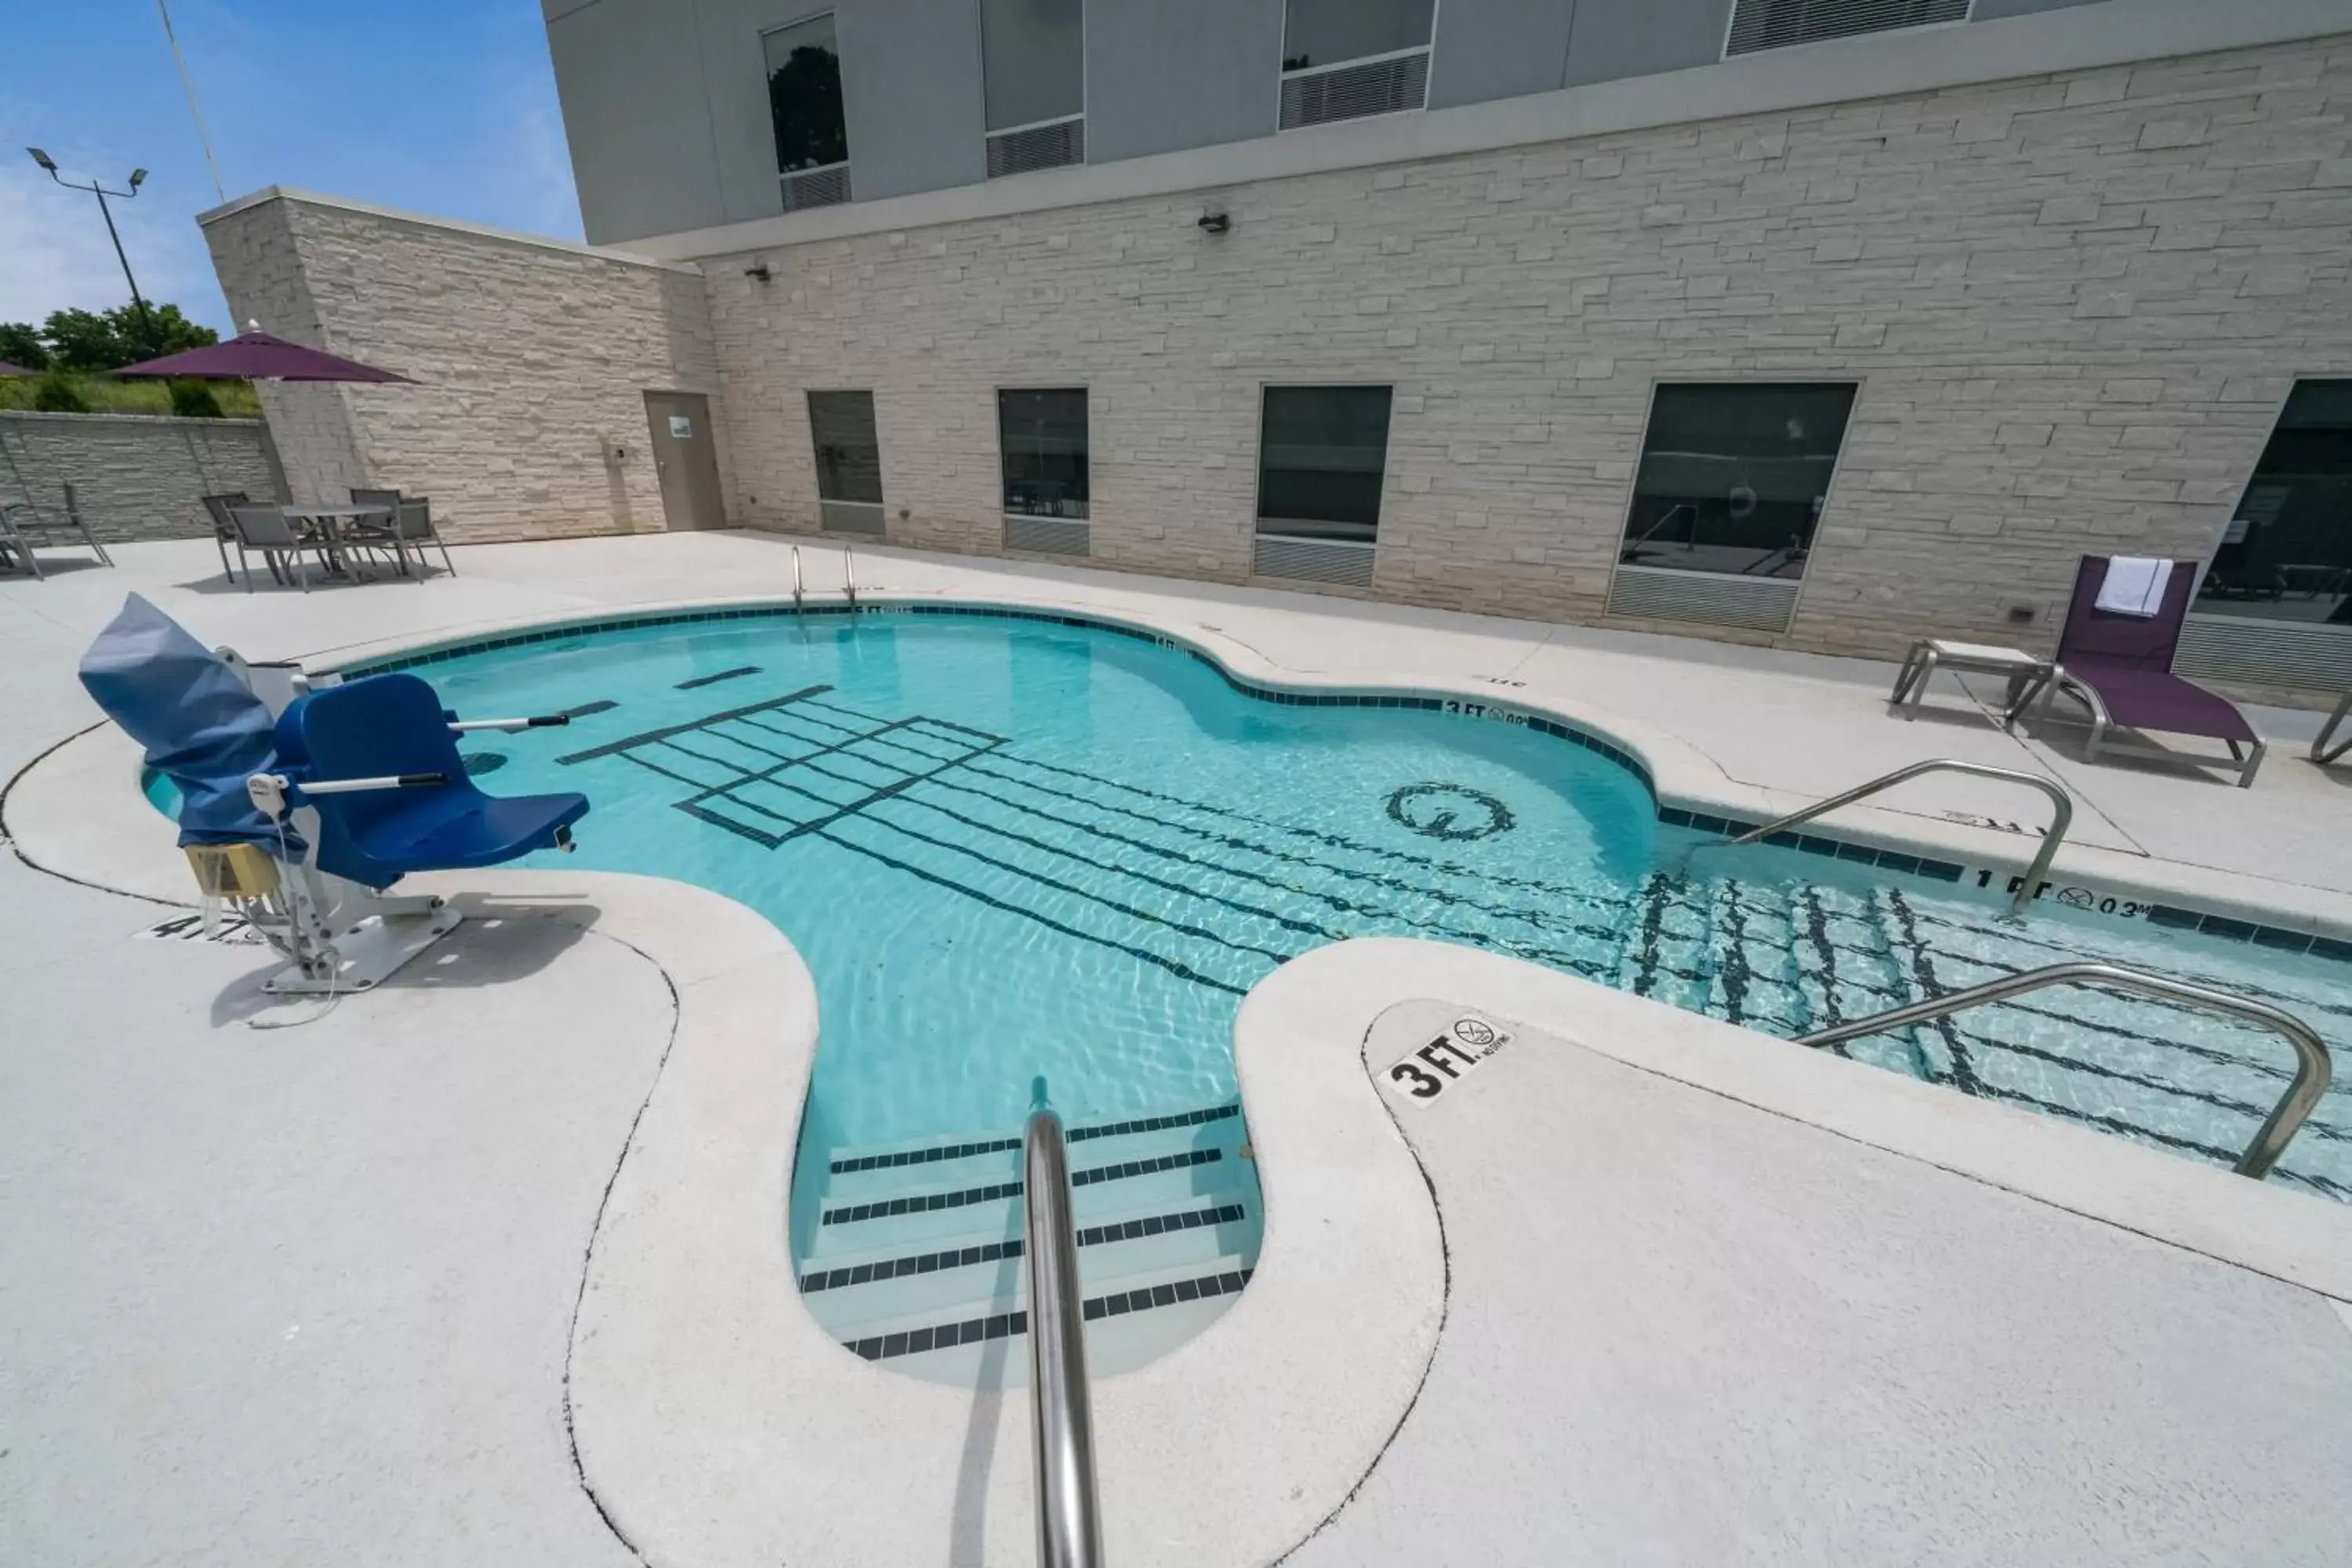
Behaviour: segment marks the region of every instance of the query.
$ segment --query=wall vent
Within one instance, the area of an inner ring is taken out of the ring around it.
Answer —
[[[1724,52],[1727,57],[1885,30],[1965,21],[1969,16],[1971,0],[1738,0]]]
[[[886,535],[886,523],[883,504],[877,503],[828,500],[820,500],[820,525],[824,531],[856,534],[880,539]]]
[[[1085,521],[1013,514],[1004,515],[1003,546],[1007,551],[1085,557],[1090,555],[1090,523]]]
[[[1719,574],[1686,572],[1619,565],[1612,581],[1605,612],[1610,616],[1711,625],[1779,633],[1787,629],[1800,587],[1795,580],[1755,578]]]
[[[1361,117],[1425,108],[1429,52],[1425,47],[1406,53],[1284,76],[1281,84],[1279,126],[1283,131]]]
[[[2187,618],[2174,660],[2174,672],[2185,677],[2323,692],[2338,692],[2352,688],[2352,628],[2318,624],[2285,623],[2230,615],[2193,614]]]
[[[995,132],[987,137],[987,175],[994,178],[1050,168],[1081,164],[1085,162],[1084,116]]]
[[[851,200],[850,167],[846,163],[782,175],[783,209],[788,213],[843,204]]]
[[[1372,586],[1375,547],[1369,543],[1294,538],[1261,534],[1256,536],[1253,569],[1256,575],[1360,587]]]

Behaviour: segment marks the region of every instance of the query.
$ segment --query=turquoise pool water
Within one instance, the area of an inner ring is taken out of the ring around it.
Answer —
[[[420,667],[461,715],[578,711],[569,728],[467,737],[464,749],[492,790],[581,789],[593,801],[571,863],[667,875],[706,885],[766,913],[803,952],[818,982],[823,1028],[803,1147],[803,1178],[829,1152],[1018,1128],[1038,1079],[1072,1125],[1180,1113],[1234,1099],[1230,1026],[1243,992],[1289,956],[1352,934],[1409,933],[1497,950],[1783,1035],[2068,957],[2096,957],[2273,999],[2352,1044],[2352,968],[2332,959],[2059,908],[2005,924],[1992,893],[1789,849],[1703,850],[1687,879],[1661,874],[1699,837],[1660,823],[1645,783],[1617,760],[1523,726],[1441,712],[1276,704],[1239,692],[1203,660],[1132,636],[1030,619],[872,614],[668,625],[563,637]],[[2165,1004],[2087,991],[2043,994],[1847,1049],[1865,1061],[2227,1164],[2286,1085],[2291,1058],[2274,1036]],[[2341,1198],[2352,1193],[2352,1108],[2337,1089],[2290,1150],[2275,1179]]]

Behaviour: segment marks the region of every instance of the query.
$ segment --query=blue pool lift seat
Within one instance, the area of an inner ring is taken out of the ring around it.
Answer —
[[[360,679],[300,695],[285,709],[276,726],[278,769],[291,784],[287,802],[315,808],[319,824],[315,864],[320,870],[381,890],[409,872],[489,867],[545,848],[569,847],[569,828],[590,809],[586,796],[574,793],[508,797],[488,795],[468,778],[447,717],[431,686],[414,675],[395,673]],[[434,775],[437,782],[347,793],[308,794],[305,783]]]

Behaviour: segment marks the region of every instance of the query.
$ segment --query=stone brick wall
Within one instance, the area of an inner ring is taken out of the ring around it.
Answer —
[[[261,501],[275,499],[279,489],[268,459],[264,426],[256,420],[0,411],[0,501],[29,500],[47,508],[62,509],[64,485],[74,485],[79,511],[100,540],[110,542],[209,536],[213,529],[200,497],[240,490]]]
[[[811,528],[817,506],[803,394],[808,388],[874,389],[890,537],[912,544],[992,553],[1000,536],[994,388],[1083,384],[1090,389],[1095,559],[1106,564],[1236,581],[1250,569],[1260,387],[1266,383],[1390,382],[1397,388],[1374,588],[1380,597],[1556,619],[1599,619],[1656,381],[1854,379],[1861,390],[1789,644],[1884,654],[1922,630],[2019,638],[2006,608],[2042,605],[2044,637],[2084,551],[2203,555],[2213,544],[2295,375],[2352,375],[2352,38],[2340,37],[1239,186],[763,250],[705,263],[738,516],[761,526]],[[1231,214],[1232,233],[1211,237],[1193,226],[1205,204]]]
[[[298,196],[278,195],[226,212],[205,226],[216,271],[237,321],[412,377],[417,385],[261,384],[261,398],[298,500],[341,499],[351,486],[380,486],[429,497],[444,536],[465,541],[662,531],[667,522],[648,440],[643,391],[719,392],[701,279],[695,271]]]

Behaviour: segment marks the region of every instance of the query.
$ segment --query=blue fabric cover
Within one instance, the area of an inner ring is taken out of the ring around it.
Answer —
[[[469,780],[440,701],[429,684],[414,675],[396,673],[359,679],[299,697],[279,717],[276,740],[281,770],[295,783],[297,802],[316,808],[320,819],[318,866],[331,874],[381,889],[410,871],[491,866],[555,844],[557,830],[575,822],[590,809],[586,796],[573,793],[501,798],[488,795]],[[311,796],[300,792],[303,782],[420,773],[444,773],[445,784]]]
[[[246,791],[247,775],[274,768],[276,756],[269,711],[228,666],[141,595],[131,595],[121,611],[98,637],[80,662],[79,678],[92,698],[118,725],[144,746],[147,763],[170,777],[182,797],[179,842],[182,846],[253,843],[278,851],[280,831],[251,802]],[[286,848],[299,853],[302,845],[289,833]]]

